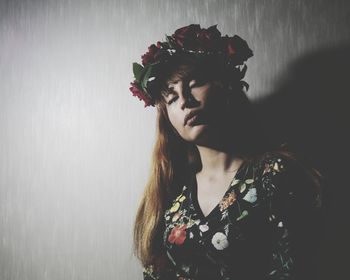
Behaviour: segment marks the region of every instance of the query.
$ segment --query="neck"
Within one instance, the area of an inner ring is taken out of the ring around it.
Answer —
[[[202,174],[219,176],[229,173],[233,174],[232,173],[236,172],[242,163],[243,159],[232,153],[205,146],[197,146],[200,155],[202,166],[202,170],[198,173]]]
[[[237,149],[237,139],[229,132],[225,126],[216,125],[206,136],[196,143],[197,149],[198,149],[202,165],[202,168],[199,174],[205,174],[213,177],[232,174],[237,171],[240,166],[243,162],[243,160],[238,150],[235,150],[234,145]]]

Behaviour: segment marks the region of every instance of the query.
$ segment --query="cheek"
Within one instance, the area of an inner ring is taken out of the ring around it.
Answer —
[[[179,132],[182,130],[183,124],[183,120],[179,114],[177,114],[171,110],[168,110],[168,117],[170,122],[175,129]]]
[[[221,105],[224,95],[221,89],[212,85],[211,85],[207,87],[198,92],[197,97],[198,95],[198,100],[199,100],[207,107],[216,107]]]
[[[204,110],[207,116],[208,117],[213,115],[217,111],[220,106],[219,107],[218,101],[219,101],[215,92],[207,92],[202,95],[200,101],[201,102],[201,106]]]

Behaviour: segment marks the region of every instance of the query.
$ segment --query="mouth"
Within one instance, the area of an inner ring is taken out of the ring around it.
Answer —
[[[184,121],[184,126],[186,125],[193,126],[196,122],[198,119],[200,114],[199,111],[192,111],[186,115]]]

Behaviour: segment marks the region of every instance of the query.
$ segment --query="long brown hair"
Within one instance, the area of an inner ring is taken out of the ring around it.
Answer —
[[[164,227],[165,227],[163,217],[165,209],[170,206],[170,201],[180,192],[181,188],[192,172],[198,172],[201,168],[201,162],[197,148],[193,143],[186,142],[180,137],[172,126],[168,117],[165,103],[160,98],[156,104],[157,112],[157,121],[156,142],[153,151],[151,163],[150,175],[143,194],[137,213],[134,228],[134,252],[141,262],[143,266],[154,264],[156,269],[165,265],[166,253],[162,247]],[[250,103],[242,88],[234,88],[232,96],[235,107],[236,115],[244,112],[245,117],[241,123],[235,126],[237,130],[242,132],[242,136],[234,142],[235,148],[239,149],[240,155],[245,161],[250,161],[255,160],[263,155],[265,151],[269,151],[273,150],[274,154],[283,156],[300,163],[314,183],[315,189],[319,190],[321,177],[318,171],[301,162],[296,155],[285,146],[280,146],[274,150],[268,143],[263,141],[264,137],[261,137],[262,131],[252,125],[256,124],[256,119],[251,111]],[[167,79],[182,78],[190,73],[193,69],[193,62],[183,63],[179,64],[168,73]],[[164,89],[160,85],[157,89],[161,92]]]
[[[157,263],[162,252],[160,243],[162,239],[161,236],[163,227],[162,214],[170,202],[170,198],[174,196],[179,191],[179,187],[186,178],[190,169],[194,167],[190,164],[197,161],[194,160],[195,154],[194,146],[184,141],[178,137],[168,122],[164,104],[160,103],[157,107],[158,111],[157,118],[157,138],[153,151],[151,165],[150,176],[145,188],[137,214],[134,229],[134,245],[136,255],[141,261],[144,266],[153,263]]]

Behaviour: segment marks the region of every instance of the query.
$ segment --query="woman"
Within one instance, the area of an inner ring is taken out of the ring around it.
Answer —
[[[244,62],[253,55],[246,42],[238,36],[222,36],[215,25],[205,29],[193,24],[179,29],[171,36],[167,36],[165,41],[150,46],[147,53],[142,56],[142,65],[134,63],[133,67],[135,78],[130,89],[134,95],[145,102],[145,106],[153,106],[157,108],[158,127],[152,162],[151,176],[146,186],[137,214],[134,231],[135,251],[142,263],[144,279],[256,279],[316,279],[312,258],[316,248],[315,218],[320,201],[320,177],[314,169],[307,168],[289,152],[284,149],[272,150],[262,133],[256,126],[245,92],[249,85],[242,80],[247,68]]]

